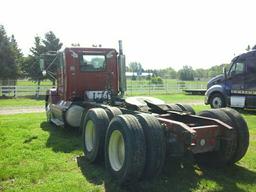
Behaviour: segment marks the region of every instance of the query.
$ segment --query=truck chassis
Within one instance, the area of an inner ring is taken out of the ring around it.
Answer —
[[[82,131],[83,145],[83,149],[87,160],[92,163],[105,161],[106,171],[121,184],[137,181],[143,178],[151,178],[161,173],[167,155],[168,156],[182,156],[187,152],[192,153],[197,161],[207,165],[220,167],[232,164],[240,160],[245,154],[247,150],[249,142],[249,134],[247,124],[239,113],[232,109],[228,108],[207,110],[201,112],[196,115],[192,107],[182,104],[169,105],[160,100],[150,97],[132,97],[118,101],[114,106],[107,103],[101,103],[84,101],[82,102],[71,102],[59,101],[55,94],[48,94],[46,105],[47,115],[49,121],[66,128],[78,128]],[[79,122],[79,126],[75,125],[67,119],[71,119]],[[61,118],[62,121],[56,120]]]

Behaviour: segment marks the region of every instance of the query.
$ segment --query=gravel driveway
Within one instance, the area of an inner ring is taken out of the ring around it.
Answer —
[[[45,108],[41,106],[32,106],[24,107],[20,106],[22,107],[1,107],[0,110],[0,115],[9,114],[14,114],[27,113],[31,113],[44,112],[45,110]]]

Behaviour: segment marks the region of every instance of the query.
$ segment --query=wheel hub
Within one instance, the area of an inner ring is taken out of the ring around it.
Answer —
[[[214,109],[215,108],[221,108],[222,104],[222,101],[220,97],[216,97],[212,99],[214,100],[212,101]]]
[[[110,137],[108,149],[109,157],[110,164],[113,170],[118,171],[121,169],[124,163],[125,155],[125,146],[124,139],[122,133],[118,130],[114,130],[116,131],[113,131]]]
[[[92,151],[95,144],[95,126],[92,120],[89,120],[86,125],[85,134],[85,144],[86,148],[89,152]]]

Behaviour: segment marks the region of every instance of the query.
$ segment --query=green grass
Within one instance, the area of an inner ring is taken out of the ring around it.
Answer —
[[[61,128],[57,128],[45,122],[46,120],[44,113],[9,115],[0,115],[0,191],[124,191],[152,191],[161,192],[166,191],[183,192],[192,191],[196,192],[207,191],[220,191],[231,192],[256,191],[256,119],[254,114],[243,112],[245,118],[250,129],[250,146],[246,155],[240,162],[233,166],[222,169],[199,168],[198,166],[191,163],[191,157],[189,156],[179,160],[168,160],[162,174],[153,180],[149,181],[143,181],[128,187],[119,187],[115,182],[110,180],[105,174],[104,165],[102,164],[95,165],[89,164],[85,161],[82,150],[81,136],[79,133],[67,131]],[[196,111],[207,109],[209,106],[195,106]]]
[[[20,86],[36,86],[37,84],[37,82],[35,82],[27,80],[17,80],[17,84],[15,85]],[[39,84],[42,85],[52,85],[52,82],[50,80],[46,80],[44,81],[43,81]]]
[[[0,107],[14,107],[31,106],[44,106],[44,99],[41,98],[41,99],[24,98],[23,98],[10,98],[6,99],[0,99]]]
[[[175,103],[179,102],[188,103],[188,102],[190,103],[203,102],[204,100],[204,96],[200,95],[187,95],[180,93],[178,94],[170,94],[166,95],[164,94],[154,95],[151,97],[155,97],[163,100],[167,103]]]

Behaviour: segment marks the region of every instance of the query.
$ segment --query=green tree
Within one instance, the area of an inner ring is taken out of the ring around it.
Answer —
[[[11,37],[10,43],[11,49],[13,53],[15,60],[17,73],[17,77],[22,77],[23,75],[21,69],[22,64],[24,60],[24,58],[20,48],[19,48],[16,40],[13,34]]]
[[[162,78],[176,79],[177,73],[173,68],[169,67],[168,68],[157,70],[157,74]]]
[[[132,72],[140,74],[141,73],[144,71],[142,67],[141,63],[137,62],[133,62],[129,63],[129,71]]]
[[[159,76],[154,76],[150,78],[151,83],[153,84],[157,84],[160,85],[158,84],[162,85],[163,83],[163,81],[161,77]]]
[[[16,54],[16,52],[17,50],[18,52],[16,40],[15,42],[16,44],[14,47],[14,35],[13,38],[11,40],[9,39],[4,28],[4,26],[0,25],[0,70],[0,79],[6,80],[7,79],[16,79],[18,76],[18,69],[16,61],[17,61],[18,57]]]
[[[192,80],[193,82],[194,78],[194,72],[191,66],[183,66],[183,67],[182,69],[178,71],[178,77],[180,80],[187,81]]]
[[[194,77],[198,79],[207,78],[208,78],[208,69],[204,69],[200,68],[199,69],[195,69],[194,72]]]
[[[30,52],[33,54],[28,55],[24,60],[22,67],[22,70],[25,76],[29,78],[29,79],[33,81],[38,82],[38,86],[40,83],[44,78],[41,71],[39,63],[39,56],[44,53],[45,53],[45,47],[42,45],[41,40],[39,36],[35,36],[34,39],[34,47],[30,48]]]
[[[223,73],[223,68],[228,66],[228,64],[220,64],[222,65],[218,65],[211,67],[208,71],[208,75],[210,78],[214,77]]]
[[[39,59],[41,55],[46,54],[44,58],[45,62],[45,68],[52,72],[50,73],[56,74],[57,72],[57,67],[58,59],[57,61],[56,59],[54,63],[52,63],[55,57],[51,56],[47,56],[46,52],[56,52],[60,50],[62,46],[62,44],[52,31],[49,32],[45,34],[45,39],[41,39],[39,36],[35,36],[34,41],[34,45],[30,50],[31,54],[24,60],[22,69],[27,77],[32,80],[38,82],[38,85],[44,79],[48,78],[49,79],[53,82],[53,85],[55,85],[55,78],[51,75],[48,74],[46,77],[43,77],[42,72],[40,68]]]
[[[61,49],[63,44],[61,43],[59,37],[58,39],[52,31],[50,31],[45,34],[45,39],[42,40],[43,45],[45,53],[46,52],[57,52]],[[45,59],[45,67],[49,69],[49,72],[50,70],[52,74],[57,74],[57,64],[59,61],[57,58],[53,64],[52,62],[54,61],[55,57],[56,56],[47,56],[43,59]],[[53,85],[55,85],[55,81],[56,79],[51,75],[47,75],[47,78],[51,80],[53,83]],[[52,66],[49,66],[50,65]]]
[[[59,51],[62,47],[63,44],[61,43],[59,37],[58,39],[52,31],[50,31],[45,34],[45,39],[43,40],[42,41],[47,52],[48,51]]]

